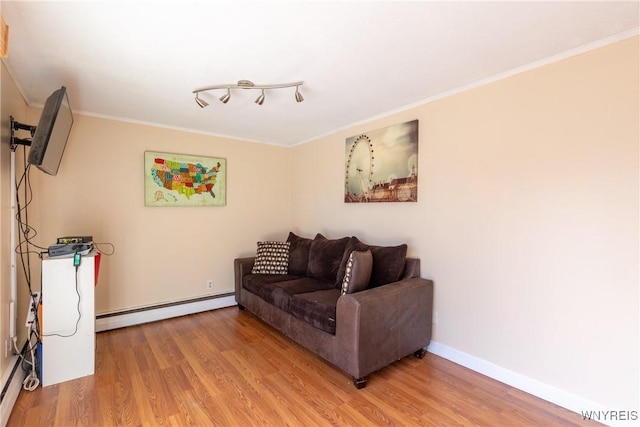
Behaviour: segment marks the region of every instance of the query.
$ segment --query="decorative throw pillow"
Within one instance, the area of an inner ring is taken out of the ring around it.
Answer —
[[[368,286],[372,271],[373,259],[371,251],[367,250],[368,251],[352,251],[349,256],[346,266],[344,278],[342,284],[341,295],[349,294],[365,290]]]
[[[289,251],[290,243],[288,242],[265,241],[263,242],[257,242],[257,252],[252,272],[252,274],[288,274]]]
[[[350,255],[352,251],[366,251],[369,247],[365,244],[360,241],[356,236],[352,236],[349,241],[343,255],[337,274],[337,281],[336,283],[337,287],[341,287],[343,279],[345,275],[346,266]]]
[[[313,240],[311,239],[298,236],[292,232],[290,232],[287,239],[290,244],[289,253],[289,259],[288,270],[289,274],[302,276],[306,275],[309,258],[310,247]]]

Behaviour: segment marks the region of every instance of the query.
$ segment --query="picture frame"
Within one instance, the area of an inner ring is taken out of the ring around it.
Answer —
[[[144,155],[144,169],[145,207],[177,207],[181,206],[198,207],[220,207],[226,205],[226,184],[227,162],[225,158],[146,151]]]
[[[418,120],[413,120],[364,133],[347,138],[345,144],[345,170],[344,203],[408,202],[417,202],[418,192]]]

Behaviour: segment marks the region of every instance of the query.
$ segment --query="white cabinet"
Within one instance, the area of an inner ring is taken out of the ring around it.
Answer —
[[[73,257],[44,258],[42,262],[42,309],[40,318],[42,346],[40,355],[41,373],[41,384],[47,386],[93,374],[95,367],[95,319],[94,296],[96,261],[96,253],[81,256],[80,266],[76,269]]]

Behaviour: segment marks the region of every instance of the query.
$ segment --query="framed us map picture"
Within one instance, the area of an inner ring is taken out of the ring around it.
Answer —
[[[226,159],[222,158],[165,153],[146,151],[144,155],[145,206],[226,206]]]

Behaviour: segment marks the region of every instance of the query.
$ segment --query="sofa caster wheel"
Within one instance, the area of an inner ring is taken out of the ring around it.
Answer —
[[[414,352],[414,356],[419,359],[422,359],[425,355],[425,350],[423,349],[417,350],[419,351]]]
[[[245,309],[245,307],[243,305],[239,304],[238,303],[238,308],[240,311],[244,311]]]
[[[356,388],[357,389],[361,389],[365,387],[367,382],[367,378],[365,377],[361,377],[363,378],[355,378],[353,379],[353,383]]]

